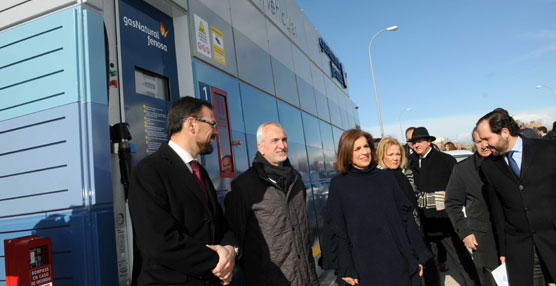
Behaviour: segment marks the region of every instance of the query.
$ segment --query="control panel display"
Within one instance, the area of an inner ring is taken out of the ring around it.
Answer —
[[[170,101],[168,83],[168,78],[154,73],[140,68],[135,66],[135,83],[136,93],[168,101]]]

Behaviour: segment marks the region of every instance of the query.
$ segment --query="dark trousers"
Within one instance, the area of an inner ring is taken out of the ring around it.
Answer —
[[[444,236],[426,236],[425,239],[427,245],[432,251],[434,259],[429,260],[425,265],[424,278],[426,286],[438,286],[442,285],[439,273],[437,266],[438,262],[438,246],[441,245],[445,248],[448,255],[452,260],[454,262],[453,269],[459,273],[463,279],[463,285],[470,286],[481,285],[480,279],[470,254],[465,247],[463,243],[456,234],[453,232]]]
[[[424,268],[423,275],[424,281],[426,286],[439,286],[441,285],[439,272],[436,264],[435,259],[430,259],[425,263]],[[429,241],[426,242],[429,247],[431,250],[431,246]]]
[[[495,286],[497,285],[491,273],[495,269],[491,269],[487,267],[483,267],[478,265],[476,265],[477,272],[478,272],[481,283],[482,286]]]
[[[437,255],[439,264],[440,263],[447,263],[447,253],[446,248],[442,245],[444,244],[438,244],[437,247],[438,255]]]

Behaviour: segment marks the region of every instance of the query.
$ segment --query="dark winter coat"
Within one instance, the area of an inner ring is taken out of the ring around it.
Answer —
[[[416,186],[419,192],[432,193],[439,191],[445,191],[453,168],[456,164],[456,160],[451,156],[435,149],[431,147],[431,151],[425,157],[421,159],[421,167],[419,167],[419,154],[413,153],[410,157],[410,167],[414,176]],[[421,219],[423,223],[424,230],[427,235],[447,235],[453,231],[451,224],[445,211],[444,210],[438,211],[435,209],[425,209],[422,213]]]
[[[509,282],[513,286],[532,285],[533,249],[533,245],[539,254],[552,278],[556,277],[556,142],[549,140],[528,139],[523,137],[523,152],[521,165],[520,178],[516,177],[506,162],[503,156],[491,156],[484,161],[481,168],[489,184],[489,198],[491,214],[494,220],[500,255],[505,256]]]
[[[539,139],[541,138],[533,129],[529,128],[523,128],[525,129],[520,129],[520,132],[519,132],[522,137],[533,139]]]
[[[305,186],[301,178],[301,174],[292,168],[293,176],[291,182],[287,183],[285,188],[280,188],[279,184],[272,182],[264,171],[264,163],[256,159],[251,167],[231,183],[231,190],[226,197],[225,201],[226,217],[242,250],[242,256],[239,262],[242,266],[245,274],[246,285],[318,285],[318,278],[316,274],[314,259],[312,253],[309,229],[307,218]],[[287,159],[283,165],[292,167]],[[261,155],[256,155],[264,160]]]
[[[445,204],[447,213],[457,234],[462,240],[470,234],[474,234],[478,243],[477,250],[473,251],[473,257],[476,263],[482,267],[493,269],[498,266],[498,256],[494,239],[493,232],[490,220],[490,215],[484,195],[486,192],[486,185],[484,185],[479,172],[480,165],[484,160],[476,152],[474,155],[458,163],[454,168],[446,190],[446,197]],[[463,211],[463,207],[465,207],[465,216]]]
[[[418,226],[421,231],[422,224],[419,213],[417,201],[417,195],[413,188],[412,184],[407,176],[401,168],[396,169],[385,169],[393,175],[400,188],[408,200],[411,204],[413,208],[413,215]],[[379,166],[378,167],[379,169],[383,169]],[[409,170],[405,170],[407,171],[412,172]]]
[[[542,139],[549,140],[556,140],[556,129],[554,129],[552,130],[545,135]]]
[[[397,285],[420,285],[420,278],[417,273],[419,264],[424,264],[431,256],[423,241],[412,214],[413,208],[399,187],[393,176],[388,171],[380,170],[373,166],[366,170],[351,169],[345,174],[338,175],[332,179],[329,191],[329,196],[324,212],[325,224],[322,231],[321,244],[323,256],[323,268],[335,270],[339,278],[344,277],[359,278],[359,285]]]
[[[416,194],[413,189],[409,180],[403,172],[402,169],[398,168],[399,169],[387,169],[394,177],[396,180],[400,188],[414,209],[417,209],[417,199]]]
[[[129,197],[129,208],[132,220],[135,245],[133,279],[134,285],[219,285],[219,280],[211,273],[219,260],[218,254],[205,246],[209,244],[235,245],[235,240],[226,223],[213,186],[205,169],[201,165],[200,168],[208,194],[208,200],[204,197],[200,186],[181,158],[167,143],[163,143],[157,151],[137,164],[131,175]]]

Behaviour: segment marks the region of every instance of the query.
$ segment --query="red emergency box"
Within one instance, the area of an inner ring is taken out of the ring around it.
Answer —
[[[51,242],[49,237],[40,238],[36,235],[32,235],[18,238],[4,240],[5,261],[6,275],[6,286],[52,286],[53,277],[52,276]]]

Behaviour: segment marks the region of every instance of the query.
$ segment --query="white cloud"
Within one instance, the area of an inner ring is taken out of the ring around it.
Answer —
[[[427,118],[403,122],[403,133],[406,127],[412,126],[417,127],[422,126],[426,127],[430,135],[437,137],[444,137],[455,143],[462,143],[467,144],[472,142],[471,136],[471,132],[475,125],[476,121],[485,114],[465,114],[443,117]],[[556,106],[540,109],[523,111],[511,114],[516,119],[524,122],[539,121],[550,130],[552,128],[552,124],[556,119]],[[384,132],[385,136],[390,136],[400,140],[402,137],[402,133],[399,124],[390,124],[384,125]],[[362,129],[371,133],[375,137],[379,137],[380,129],[377,124],[372,126],[362,126]],[[405,141],[405,137],[401,140]]]
[[[551,129],[553,123],[556,119],[556,108],[547,108],[531,112],[524,112],[513,115],[514,119],[516,119],[526,123],[533,121],[541,122],[545,126],[549,129]]]
[[[552,43],[550,44],[534,50],[520,57],[515,61],[518,62],[525,61],[542,56],[545,54],[555,52],[556,50],[556,43]]]
[[[527,36],[528,37],[533,39],[546,40],[550,41],[555,40],[556,40],[556,32],[551,30],[544,29],[534,32],[528,33]]]
[[[428,118],[404,122],[403,131],[404,133],[406,128],[410,126],[418,127],[422,126],[426,127],[430,135],[437,137],[444,137],[451,141],[460,142],[471,142],[470,133],[475,123],[482,115],[478,114],[469,114],[465,115],[460,115],[444,117]],[[384,126],[385,136],[391,136],[400,140],[402,133],[400,130],[399,124],[388,124]],[[374,136],[378,137],[380,133],[378,126],[362,126],[362,129],[370,132]],[[406,141],[404,137],[402,141]]]

